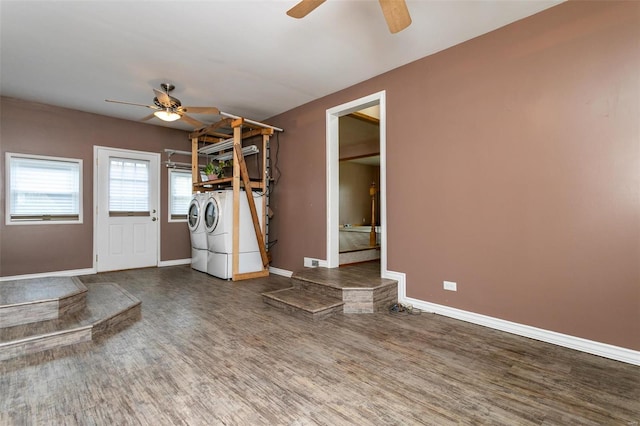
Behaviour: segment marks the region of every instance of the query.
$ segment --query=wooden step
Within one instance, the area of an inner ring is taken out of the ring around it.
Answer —
[[[342,312],[344,303],[341,298],[310,292],[296,287],[293,287],[270,292],[262,293],[263,301],[270,305],[293,315],[314,320],[319,320],[324,319],[334,314]]]
[[[316,306],[322,307],[332,305],[327,312],[336,312],[340,309],[344,313],[369,313],[385,311],[393,304],[397,302],[397,281],[380,277],[380,268],[379,263],[365,263],[337,268],[306,268],[293,274],[291,278],[292,288],[263,294],[263,299],[266,303],[280,308],[287,312],[296,313],[300,311],[307,312],[306,316],[311,316]],[[317,319],[325,318],[330,313],[326,315],[317,315]]]
[[[67,312],[59,318],[0,328],[0,361],[32,353],[83,342],[90,341],[97,336],[107,331],[118,328],[128,322],[139,319],[141,315],[141,302],[115,283],[90,283],[85,285],[86,305],[81,309],[71,312]]]
[[[43,278],[20,280],[14,280],[0,283],[0,328],[12,327],[17,325],[55,319],[79,311],[85,307],[87,289],[77,277],[49,277]]]
[[[378,272],[372,273],[365,265],[353,265],[348,267],[334,268],[307,268],[292,275],[292,284],[296,287],[312,292],[341,298],[344,303],[343,313],[369,313],[385,311],[391,305],[397,302],[397,281],[380,277]]]
[[[292,277],[291,280],[292,287],[302,290],[314,293],[328,296],[336,298],[342,300],[343,289],[321,282],[316,282],[312,280],[300,279]]]
[[[294,279],[342,290],[343,289],[374,289],[390,285],[397,284],[397,281],[380,277],[379,271],[370,272],[365,265],[350,265],[345,267],[335,268],[321,268],[323,267],[307,268],[293,273],[292,278]]]

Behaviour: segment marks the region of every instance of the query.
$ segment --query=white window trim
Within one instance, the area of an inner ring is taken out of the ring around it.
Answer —
[[[7,152],[5,158],[5,223],[7,226],[12,225],[52,225],[75,224],[83,224],[83,161],[82,159],[29,154],[15,153]],[[78,219],[72,220],[57,220],[53,221],[43,220],[13,221],[11,219],[11,159],[14,157],[56,161],[73,162],[79,164],[79,206]]]
[[[174,172],[186,172],[182,170],[172,169],[168,169],[167,182],[168,182],[167,189],[168,190],[167,211],[168,223],[187,223],[187,217],[186,213],[184,219],[176,219],[172,218],[172,213],[171,209],[172,197],[171,190],[172,192],[171,179],[171,174]]]

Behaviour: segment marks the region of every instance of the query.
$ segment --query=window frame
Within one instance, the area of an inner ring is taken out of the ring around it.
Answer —
[[[125,158],[110,156],[108,167],[108,214],[112,217],[143,216],[151,216],[151,209],[148,204],[149,200],[149,194],[151,190],[150,171],[150,162],[145,160]],[[125,168],[125,164],[132,162],[135,166],[132,174],[137,175],[136,167],[143,164],[146,174],[143,187],[145,192],[143,197],[138,197],[136,193],[140,188],[135,185],[141,181],[135,176],[124,174],[120,174],[114,179],[112,167],[115,162],[122,162],[121,167],[124,172],[130,172],[133,170]],[[112,202],[114,201],[114,195],[120,195],[115,199],[128,205],[131,209],[112,209]],[[120,190],[114,194],[113,183],[120,182]],[[147,204],[142,209],[137,206],[139,199]]]
[[[78,158],[59,157],[46,155],[40,155],[10,152],[6,152],[5,159],[5,223],[7,226],[18,225],[52,225],[75,224],[83,224],[84,219],[83,168],[83,160]],[[77,219],[57,220],[45,219],[47,215],[43,214],[40,218],[17,220],[11,218],[12,199],[11,180],[11,163],[13,158],[20,158],[33,160],[52,161],[56,161],[70,163],[74,163],[78,165],[78,212]]]
[[[168,208],[167,212],[168,222],[173,222],[177,223],[184,222],[186,223],[188,219],[188,207],[185,213],[184,218],[174,218],[172,212],[172,174],[176,173],[188,175],[187,174],[191,177],[191,171],[176,169],[169,168],[167,178],[168,176],[168,186],[167,184],[168,192],[168,201],[167,208]]]

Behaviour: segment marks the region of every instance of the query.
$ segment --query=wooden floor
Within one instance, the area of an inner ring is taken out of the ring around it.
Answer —
[[[338,425],[487,424],[510,425],[638,425],[640,421],[640,368],[431,314],[382,313],[361,315],[339,315],[318,323],[289,316],[263,303],[259,293],[290,286],[288,280],[278,276],[234,283],[219,280],[185,266],[107,273],[82,277],[85,282],[115,282],[142,301],[142,319],[116,334],[106,334],[94,342],[0,362],[0,425],[56,424],[147,425]]]

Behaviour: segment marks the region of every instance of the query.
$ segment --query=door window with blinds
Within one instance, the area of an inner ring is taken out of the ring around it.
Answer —
[[[82,170],[83,164],[81,159],[73,159],[25,154],[7,153],[6,158],[7,190],[6,205],[6,224],[11,224],[76,223],[82,223]]]
[[[169,221],[186,221],[190,202],[192,198],[192,176],[190,171],[169,169]]]
[[[126,159],[111,157],[109,161],[109,216],[150,216],[149,199],[149,162],[144,160]]]

